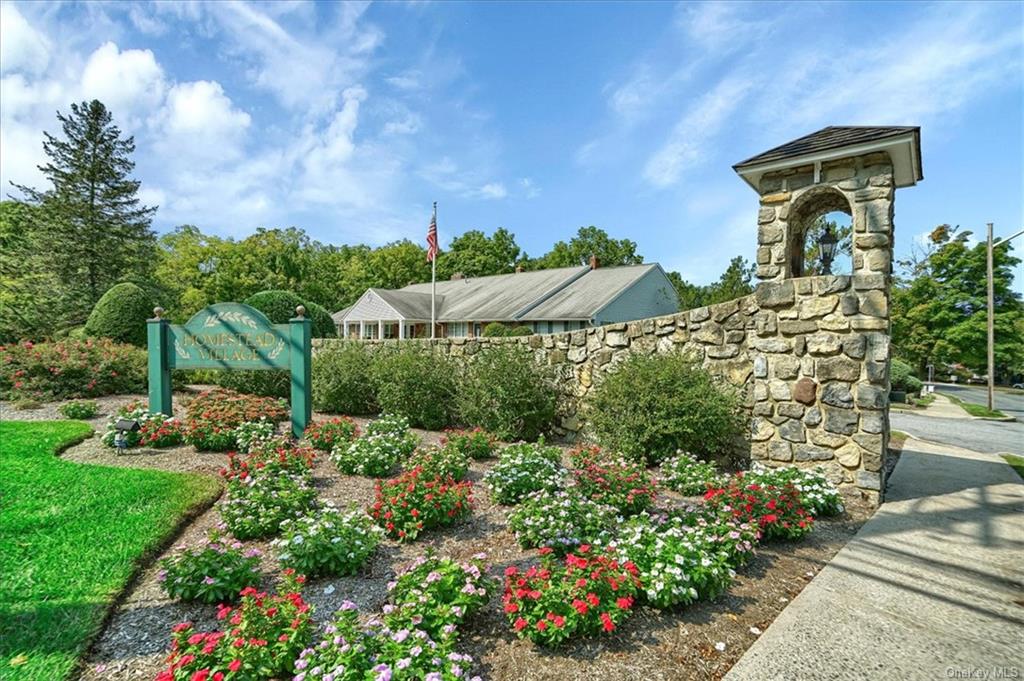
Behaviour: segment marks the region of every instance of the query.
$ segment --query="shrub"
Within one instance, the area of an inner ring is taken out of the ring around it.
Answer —
[[[311,321],[311,333],[313,338],[334,338],[338,337],[337,328],[329,311],[319,304],[312,302],[305,302],[306,315]]]
[[[421,468],[426,476],[433,477],[451,478],[457,481],[463,480],[470,466],[470,459],[453,447],[446,446],[444,447],[431,447],[418,450],[412,455],[404,466],[405,469]]]
[[[471,681],[480,681],[480,676],[468,677],[473,662],[472,657],[454,651],[455,638],[448,635],[436,641],[424,630],[415,626],[402,626],[395,628],[380,619],[361,620],[354,603],[345,601],[335,616],[335,620],[326,627],[324,640],[302,651],[294,667],[302,672],[299,678],[309,681],[364,679],[403,681],[418,679],[426,681],[450,681],[460,678],[467,678]]]
[[[352,441],[359,436],[360,432],[358,427],[352,419],[347,417],[338,417],[327,421],[315,422],[308,425],[305,431],[304,435],[316,449],[323,451],[330,451],[336,447]]]
[[[490,322],[483,327],[482,334],[483,337],[504,337],[508,335],[507,331],[508,331],[507,327],[503,324],[499,322]]]
[[[143,392],[147,384],[147,360],[145,351],[132,345],[116,343],[107,339],[88,339],[36,344],[28,341],[0,347],[0,391],[11,400],[24,398],[45,401]]]
[[[258,292],[251,295],[241,302],[260,311],[274,324],[284,324],[296,316],[296,307],[306,304],[296,293],[285,290],[275,290],[271,289]]]
[[[200,633],[188,621],[174,626],[172,637],[172,649],[167,661],[171,665],[156,677],[157,681],[192,681],[217,678],[266,680],[291,676],[295,669],[295,661],[308,644],[312,632],[311,609],[303,600],[300,593],[303,578],[287,572],[279,594],[271,595],[247,586],[241,593],[241,604],[235,609],[225,605],[218,608],[217,619],[231,625],[229,630]]]
[[[136,431],[125,431],[124,436],[125,446],[129,448],[139,446],[143,436],[143,428],[146,428],[148,421],[153,420],[160,424],[167,420],[166,416],[160,413],[150,415],[146,400],[134,400],[116,409],[115,413],[109,417],[104,432],[101,436],[101,443],[108,447],[115,448],[116,424],[120,419],[128,419],[136,421],[140,424],[140,429]]]
[[[227,452],[237,448],[237,441],[235,437],[235,427],[222,425],[213,419],[191,418],[186,422],[184,430],[185,441],[199,451],[220,452]]]
[[[313,355],[312,366],[312,395],[314,407],[319,411],[339,414],[366,415],[375,413],[377,409],[370,374],[373,357],[363,344],[356,343],[346,343],[339,346],[333,345],[319,350]]]
[[[543,490],[529,494],[509,515],[509,526],[514,532],[522,548],[550,547],[562,555],[582,544],[607,543],[616,518],[615,509],[591,500],[581,494],[579,490],[573,488],[565,491],[561,490],[549,491]]]
[[[235,453],[228,453],[228,465],[219,472],[227,480],[239,479],[244,480],[250,476],[271,477],[279,475],[294,476],[306,479],[310,478],[316,455],[313,449],[295,446],[288,441],[280,442],[271,441],[251,452],[244,459]]]
[[[532,492],[543,490],[554,491],[563,485],[564,472],[560,464],[561,452],[557,447],[551,447],[538,444],[519,443],[508,446],[502,451],[498,462],[483,476],[484,483],[490,488],[492,499],[497,503],[508,505],[516,504]]]
[[[275,535],[279,532],[283,521],[300,517],[312,507],[316,499],[316,491],[304,476],[280,473],[276,475],[239,476],[228,478],[226,498],[219,506],[220,515],[232,535],[241,540],[263,538]]]
[[[401,415],[386,413],[366,425],[366,435],[393,435],[404,438],[411,436],[415,438],[409,431],[409,422],[407,418]],[[415,446],[411,445],[408,452],[411,453]],[[418,438],[414,441],[418,444]]]
[[[496,445],[496,437],[480,428],[475,428],[471,430],[446,430],[440,441],[443,446],[452,448],[473,459],[484,459],[489,458],[493,455]]]
[[[363,510],[343,512],[329,505],[322,509],[295,519],[287,519],[281,522],[282,537],[273,543],[281,552],[278,557],[282,565],[291,568],[309,577],[328,576],[345,576],[355,574],[373,553],[384,533]]]
[[[490,593],[495,587],[494,581],[486,576],[485,554],[477,554],[465,562],[457,562],[449,558],[439,558],[429,553],[418,558],[398,574],[394,581],[388,584],[390,607],[385,607],[386,620],[395,629],[416,626],[436,639],[451,637],[454,628],[463,622],[465,618],[479,610],[487,603]]]
[[[255,548],[244,550],[240,543],[231,543],[222,538],[217,530],[211,530],[204,544],[198,547],[182,549],[171,556],[160,561],[161,570],[158,577],[164,591],[169,597],[189,601],[197,601],[210,604],[235,602],[243,588],[258,585],[260,580],[259,565],[260,552]]]
[[[510,328],[506,335],[510,337],[525,336],[533,335],[534,331],[531,327],[524,325],[519,325]]]
[[[74,419],[81,420],[94,418],[99,413],[99,406],[97,402],[91,400],[87,401],[77,401],[68,402],[60,405],[58,409],[62,416],[68,419]]]
[[[454,415],[455,374],[453,365],[445,356],[413,349],[402,348],[396,351],[380,350],[375,357],[370,372],[376,400],[382,411],[406,416],[413,426],[437,430],[449,425]]]
[[[620,563],[613,554],[594,553],[589,545],[583,545],[574,553],[568,554],[563,561],[552,561],[550,549],[542,549],[542,566],[532,566],[521,574],[515,567],[506,568],[505,574],[504,611],[517,634],[543,645],[556,646],[574,636],[613,631],[617,625],[630,616],[640,585],[637,567],[630,562]]]
[[[699,598],[713,598],[726,591],[734,576],[730,553],[720,547],[718,534],[707,529],[689,526],[678,517],[672,516],[667,518],[643,514],[628,521],[622,528],[621,536],[616,545],[623,559],[632,561],[637,567],[647,600],[656,607],[663,608],[692,603]]]
[[[756,484],[764,486],[781,487],[790,484],[799,492],[800,504],[813,516],[833,516],[841,514],[844,510],[843,498],[838,489],[828,481],[821,469],[803,469],[792,466],[769,468],[756,463],[752,469],[742,474],[744,481],[748,484]]]
[[[155,414],[141,422],[141,426],[138,432],[140,446],[155,448],[163,448],[177,446],[183,444],[185,440],[184,427],[181,421],[176,418],[168,418],[161,414]]]
[[[244,454],[260,447],[274,438],[276,431],[276,425],[269,421],[263,419],[256,421],[250,421],[239,424],[235,430],[234,435],[239,451]]]
[[[718,487],[724,484],[725,476],[719,473],[713,464],[699,460],[686,452],[679,452],[676,456],[663,462],[659,471],[659,480],[663,485],[684,495],[691,496],[701,495],[710,487]]]
[[[811,531],[814,519],[800,503],[800,492],[790,483],[780,486],[747,483],[741,476],[736,476],[726,487],[709,489],[704,496],[709,507],[741,521],[757,524],[765,538],[797,539]]]
[[[36,410],[42,408],[42,403],[36,399],[23,397],[14,400],[12,403],[13,408],[17,410]]]
[[[421,469],[412,469],[393,480],[387,481],[377,480],[375,486],[375,500],[368,512],[387,532],[390,537],[400,540],[415,540],[422,531],[449,525],[470,512],[472,504],[472,486],[469,481],[457,482],[451,479],[426,477]]]
[[[274,423],[289,419],[288,405],[284,401],[244,394],[221,388],[216,388],[201,393],[185,406],[187,418],[201,418],[216,421],[221,425],[234,428],[243,423],[265,419]]]
[[[246,394],[280,398],[287,398],[290,394],[290,373],[286,371],[268,370],[238,370],[234,371],[217,371],[212,379],[215,384],[227,389]]]
[[[572,471],[577,487],[583,495],[596,502],[613,507],[621,514],[631,515],[641,512],[653,504],[657,494],[655,485],[641,464],[628,461],[621,457],[613,458],[603,454],[598,447],[580,447],[569,453],[573,466]]]
[[[715,538],[719,550],[725,552],[729,558],[729,564],[735,567],[745,564],[753,557],[755,547],[762,535],[759,524],[742,518],[735,518],[729,513],[723,513],[706,505],[702,505],[673,512],[673,516],[679,518],[684,525],[707,532]],[[661,523],[663,519],[658,519],[655,524]]]
[[[600,444],[611,450],[618,451],[635,460],[657,463],[671,456],[678,450],[688,451],[701,450],[717,455],[728,454],[743,431],[743,421],[739,397],[732,390],[720,385],[704,370],[684,355],[632,355],[595,388],[585,413],[590,425]]]
[[[90,336],[98,338],[107,338],[117,342],[127,343],[140,347],[145,347],[147,343],[147,321],[153,314],[154,306],[149,296],[136,284],[125,282],[113,286],[102,295],[95,305],[86,322],[85,331]]]
[[[391,474],[398,464],[414,450],[416,441],[410,441],[411,433],[405,438],[389,433],[382,434],[368,434],[348,444],[340,444],[329,455],[331,460],[342,473],[349,475],[360,475],[370,477],[385,477]]]
[[[521,439],[531,441],[549,429],[555,418],[556,397],[554,388],[546,381],[528,349],[518,344],[503,344],[485,349],[473,356],[459,382],[457,397],[458,411],[462,421],[469,425],[484,428],[503,440],[512,441]]]
[[[913,367],[909,364],[899,359],[895,358],[891,360],[890,369],[890,383],[893,390],[903,391],[909,393],[920,393],[923,387],[923,383],[915,374]]]

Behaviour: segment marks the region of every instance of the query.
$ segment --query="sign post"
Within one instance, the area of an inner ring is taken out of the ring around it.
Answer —
[[[163,310],[156,307],[154,319],[148,320],[149,399],[151,411],[172,415],[171,390],[171,369],[264,370],[289,370],[291,374],[291,423],[293,436],[300,437],[311,419],[311,321],[306,318],[304,306],[297,307],[295,318],[290,319],[288,324],[272,324],[268,318],[255,308],[237,303],[218,303],[199,310],[185,325],[171,325],[162,319]]]

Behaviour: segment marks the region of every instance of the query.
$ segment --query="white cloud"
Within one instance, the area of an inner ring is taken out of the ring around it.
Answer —
[[[503,183],[497,182],[491,182],[480,187],[474,194],[481,198],[490,199],[501,199],[506,197],[508,193]]]
[[[751,82],[728,76],[690,107],[674,126],[666,142],[648,160],[644,169],[644,178],[656,187],[665,187],[677,182],[684,172],[706,161],[708,153],[707,145],[715,139],[731,115],[738,109],[751,87]]]
[[[519,184],[524,196],[528,199],[532,199],[538,197],[541,193],[540,189],[532,178],[524,177],[519,180]]]
[[[33,74],[43,73],[49,64],[51,47],[50,41],[30,25],[12,2],[2,2],[0,6],[0,74],[18,71]]]
[[[683,29],[690,41],[697,42],[706,49],[714,50],[720,54],[740,49],[752,39],[768,40],[774,27],[784,21],[786,12],[782,4],[772,5],[770,18],[763,17],[753,18],[751,14],[765,6],[751,3],[709,1],[697,3],[682,3],[678,6],[676,24]]]
[[[382,132],[385,135],[409,135],[414,134],[420,130],[423,124],[422,119],[418,114],[411,112],[406,112],[404,116],[398,119],[389,121],[385,124]]]
[[[252,118],[249,114],[236,108],[219,83],[212,81],[197,81],[176,84],[169,90],[165,110],[160,114],[159,129],[163,137],[159,142],[162,152],[169,158],[177,158],[180,163],[189,163],[198,159],[223,161],[238,157]]]
[[[81,79],[81,99],[100,99],[122,124],[127,120],[151,111],[162,103],[166,89],[163,69],[157,64],[153,51],[129,49],[122,52],[113,42],[106,42],[94,51],[87,60]],[[135,127],[139,122],[133,119],[128,128]]]

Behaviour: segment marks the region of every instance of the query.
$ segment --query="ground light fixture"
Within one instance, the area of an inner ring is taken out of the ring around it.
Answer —
[[[822,268],[822,274],[827,275],[831,274],[831,267],[835,254],[835,250],[838,240],[830,225],[826,225],[825,229],[819,240],[819,249]]]
[[[123,453],[127,446],[127,433],[132,432],[136,432],[140,430],[140,425],[138,421],[133,419],[118,419],[115,425],[115,433],[114,444],[119,453]]]

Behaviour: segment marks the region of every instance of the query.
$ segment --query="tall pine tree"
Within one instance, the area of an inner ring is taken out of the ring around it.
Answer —
[[[63,140],[46,132],[43,145],[50,162],[38,167],[53,186],[44,191],[16,184],[29,202],[38,206],[38,229],[48,248],[47,264],[61,283],[66,299],[66,313],[69,323],[82,323],[94,304],[111,285],[123,280],[145,281],[152,272],[157,239],[150,226],[156,207],[142,206],[137,195],[141,182],[130,177],[135,165],[130,155],[136,150],[133,136],[123,137],[120,129],[113,124],[111,114],[99,100],[71,105],[71,115],[56,114],[63,131]]]

